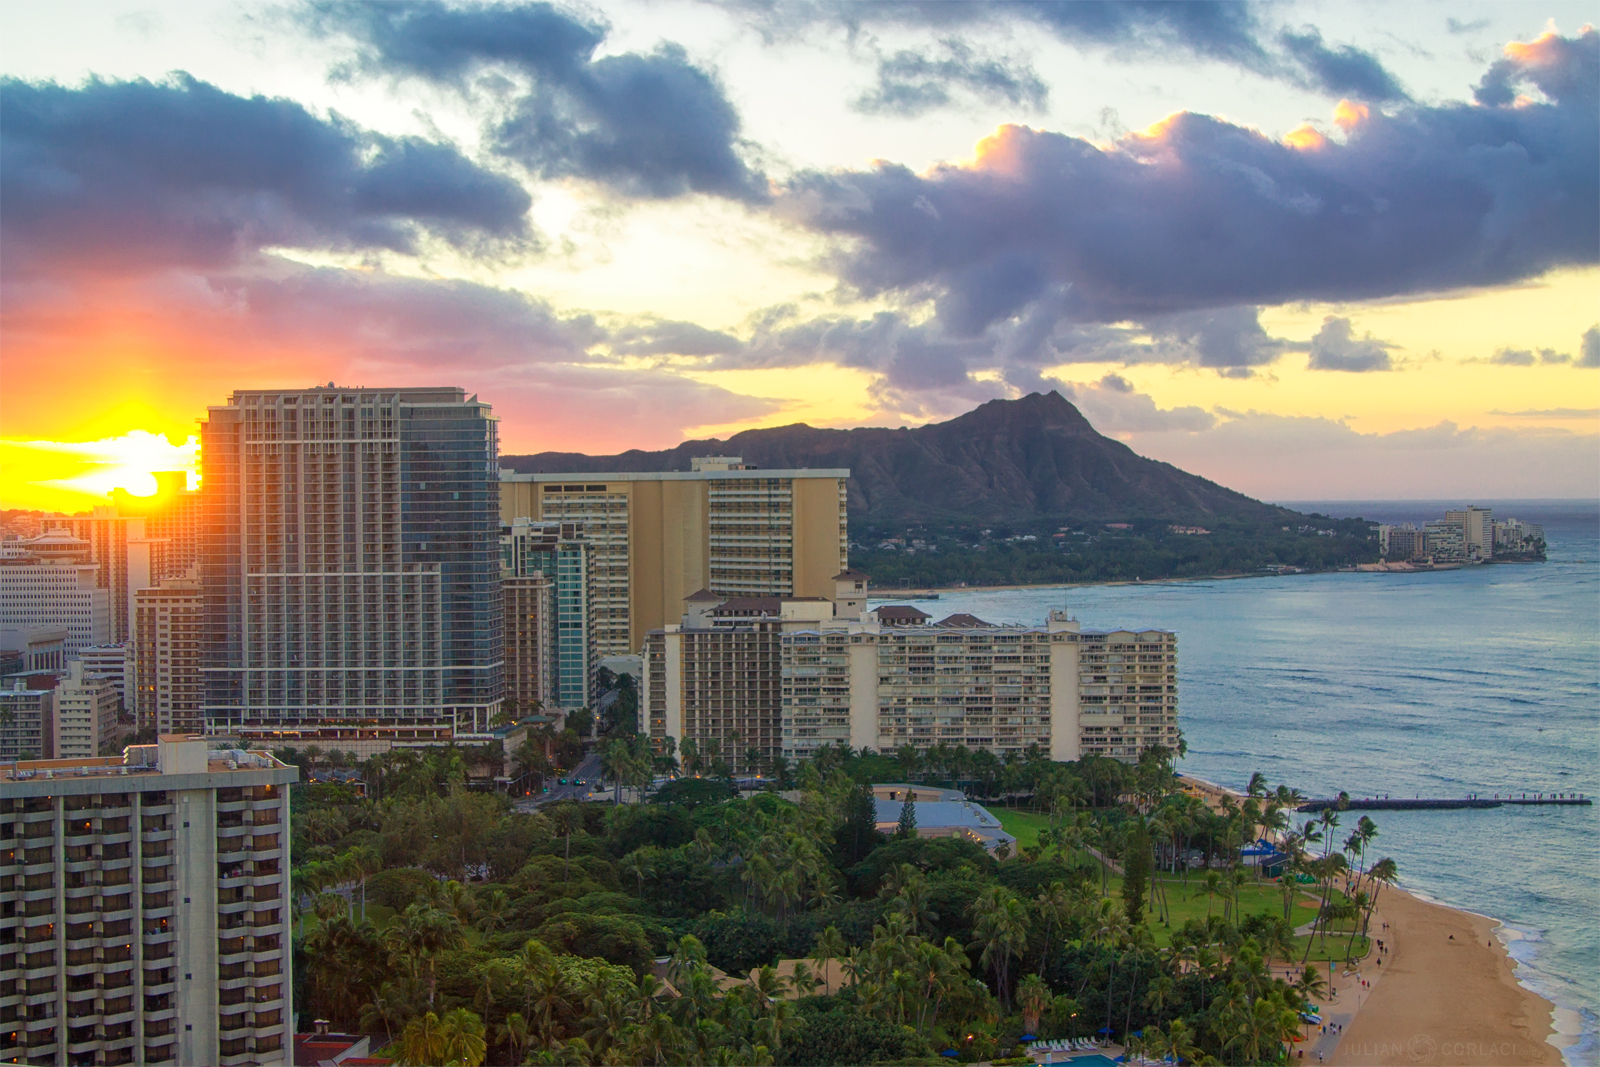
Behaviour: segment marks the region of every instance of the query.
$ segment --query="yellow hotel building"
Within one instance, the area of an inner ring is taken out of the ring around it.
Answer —
[[[640,654],[648,631],[679,623],[685,599],[702,588],[723,597],[831,597],[835,591],[834,576],[847,568],[847,469],[747,469],[739,457],[695,457],[690,472],[574,473],[500,473],[502,525],[517,519],[581,522],[589,547],[592,629],[597,657]]]

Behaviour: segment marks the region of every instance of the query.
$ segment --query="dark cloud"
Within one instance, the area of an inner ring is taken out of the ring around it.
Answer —
[[[1488,362],[1499,365],[1518,366],[1531,366],[1539,361],[1532,350],[1520,350],[1507,347],[1497,350]]]
[[[1466,362],[1483,362],[1505,366],[1533,366],[1537,364],[1568,364],[1582,368],[1600,367],[1600,326],[1595,326],[1586,331],[1581,340],[1577,356],[1550,348],[1530,349],[1519,349],[1506,346],[1499,349],[1486,360],[1469,360]]]
[[[1329,47],[1324,44],[1321,33],[1312,26],[1299,32],[1283,31],[1278,37],[1286,52],[1304,69],[1309,85],[1330,94],[1379,103],[1403,100],[1408,96],[1397,80],[1372,53],[1348,45]]]
[[[594,181],[628,197],[667,198],[695,192],[754,202],[767,198],[766,179],[744,162],[740,117],[714,76],[691,62],[681,46],[665,43],[649,54],[629,53],[593,58],[608,32],[605,26],[543,3],[450,6],[437,2],[393,3],[340,2],[314,5],[310,24],[323,32],[344,34],[355,40],[359,54],[338,73],[420,78],[470,93],[484,76],[513,77],[518,85],[503,112],[487,124],[487,140],[496,152],[543,178],[574,177]]]
[[[1259,7],[1244,3],[1161,0],[1126,2],[1091,0],[944,0],[860,3],[822,2],[743,5],[770,36],[797,37],[801,29],[821,21],[844,26],[854,35],[869,27],[884,26],[939,30],[1022,23],[1078,48],[1102,48],[1130,58],[1185,56],[1226,63],[1269,78],[1283,79],[1320,92],[1378,102],[1402,100],[1407,96],[1397,80],[1372,53],[1347,45],[1327,46],[1316,28],[1273,33],[1257,19]],[[925,109],[948,103],[937,82],[916,79],[906,86],[896,79],[887,83],[900,92],[883,92],[885,81],[881,68],[879,95],[892,102],[901,99]]]
[[[525,293],[457,280],[411,278],[375,273],[279,266],[265,271],[212,275],[207,284],[248,320],[252,329],[283,346],[336,351],[348,358],[437,369],[469,367],[480,373],[499,367],[601,361],[592,350],[607,339],[607,332],[585,313],[561,317],[548,304]]]
[[[375,134],[336,117],[324,121],[290,100],[235,96],[181,73],[163,84],[93,80],[77,88],[7,79],[0,81],[0,228],[5,236],[7,275],[68,265],[100,272],[168,266],[220,267],[265,247],[343,251],[386,250],[413,254],[427,234],[474,251],[528,243],[530,197],[516,181],[476,166],[451,145]]]
[[[656,356],[675,355],[694,357],[721,356],[743,351],[745,344],[739,338],[686,321],[653,319],[629,324],[614,331],[610,341],[612,351],[628,355]]]
[[[1175,341],[1194,354],[1187,358],[1206,368],[1239,370],[1271,364],[1290,347],[1290,343],[1269,336],[1259,322],[1259,309],[1254,307],[1233,307],[1153,317],[1144,323],[1151,334],[1159,340]]]
[[[1038,109],[1045,107],[1049,89],[1027,62],[1010,57],[984,55],[955,39],[940,41],[938,49],[925,52],[904,50],[879,58],[876,86],[857,100],[854,106],[863,112],[913,117],[951,104],[955,98],[966,94],[988,103],[1005,103]]]
[[[1393,369],[1388,344],[1375,338],[1369,333],[1363,337],[1356,338],[1349,318],[1328,316],[1311,342],[1309,365],[1310,369],[1354,372],[1385,371]]]
[[[1258,24],[1250,5],[1232,0],[1073,0],[1026,0],[946,2],[942,0],[883,0],[863,4],[848,0],[823,0],[819,2],[752,3],[739,6],[771,37],[794,37],[807,27],[823,21],[844,26],[854,33],[868,26],[887,25],[915,28],[960,29],[986,24],[1025,22],[1042,28],[1068,44],[1097,46],[1136,52],[1175,49],[1193,56],[1221,60],[1253,68],[1266,67],[1270,59],[1258,40]]]
[[[1505,55],[1491,66],[1475,89],[1475,99],[1486,107],[1504,107],[1515,102],[1519,89],[1531,86],[1556,103],[1588,108],[1591,116],[1600,100],[1600,38],[1592,27],[1587,27],[1579,36],[1570,39],[1549,31],[1530,43],[1515,43],[1507,47]]]
[[[1459,20],[1453,17],[1447,17],[1446,24],[1448,32],[1454,35],[1474,33],[1487,28],[1491,25],[1491,19],[1484,18],[1468,21]]]
[[[484,70],[498,64],[562,84],[580,81],[593,53],[607,36],[607,27],[544,3],[459,8],[439,3],[320,2],[310,5],[315,27],[349,33],[363,44],[356,57],[338,70],[339,75],[413,76],[466,90]]]
[[[1568,69],[1592,67],[1600,53],[1600,33],[1591,31],[1519,62],[1516,76],[1539,84],[1548,100],[1522,106],[1416,105],[1346,116],[1347,139],[1296,148],[1215,118],[1185,112],[1105,149],[1080,138],[1008,125],[984,142],[974,165],[941,165],[921,174],[888,162],[869,170],[802,174],[791,182],[780,209],[814,229],[851,239],[838,263],[844,282],[866,296],[936,294],[939,320],[956,336],[970,336],[1020,313],[1049,290],[1066,289],[1062,316],[1078,322],[1146,321],[1180,312],[1307,300],[1367,299],[1507,282],[1600,259],[1600,140],[1597,136],[1595,90]]]

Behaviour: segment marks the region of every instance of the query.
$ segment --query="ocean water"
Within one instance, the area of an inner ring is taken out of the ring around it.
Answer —
[[[1549,550],[1546,564],[1480,566],[1430,574],[1328,574],[1207,581],[949,592],[922,607],[941,616],[962,610],[994,622],[1040,622],[1049,608],[1067,608],[1086,626],[1155,626],[1179,631],[1180,720],[1189,748],[1180,770],[1241,790],[1254,770],[1315,797],[1335,794],[1448,797],[1482,794],[1576,792],[1600,799],[1600,502],[1489,501],[1496,514],[1544,524]],[[1595,1063],[1600,1045],[1600,806],[1372,813],[1380,832],[1371,855],[1395,857],[1404,887],[1425,897],[1499,919],[1523,983],[1558,1004],[1558,1027],[1578,1037],[1565,1053],[1570,1064]],[[1301,510],[1395,522],[1439,518],[1447,502],[1283,502]]]

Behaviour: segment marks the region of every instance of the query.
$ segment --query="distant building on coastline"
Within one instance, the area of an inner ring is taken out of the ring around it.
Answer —
[[[1462,522],[1446,519],[1427,522],[1424,527],[1426,549],[1427,555],[1437,562],[1466,562],[1468,558],[1465,526]]]
[[[1378,532],[1381,558],[1388,560],[1411,560],[1425,555],[1425,534],[1410,523],[1397,525],[1379,525]]]
[[[1469,506],[1465,509],[1445,511],[1445,521],[1461,525],[1466,559],[1487,560],[1493,556],[1492,510]]]
[[[1396,525],[1382,524],[1377,527],[1380,557],[1390,562],[1431,561],[1438,563],[1488,562],[1496,558],[1542,558],[1545,550],[1543,526],[1514,519],[1494,520],[1492,509],[1469,506],[1465,508],[1447,510],[1442,519],[1426,522],[1420,530],[1410,523]]]

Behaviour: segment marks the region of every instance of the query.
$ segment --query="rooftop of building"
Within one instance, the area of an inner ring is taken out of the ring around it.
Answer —
[[[501,482],[568,483],[582,486],[583,491],[594,492],[587,486],[610,482],[728,480],[818,478],[846,479],[851,476],[848,468],[749,469],[643,472],[518,472],[502,468],[499,473]]]
[[[881,621],[924,620],[932,617],[928,614],[908,605],[884,605],[871,610]]]
[[[960,790],[906,782],[896,782],[878,783],[874,782],[871,787],[875,797],[880,799],[899,801],[907,799],[907,794],[916,794],[911,799],[918,801],[948,801],[961,802],[967,799],[964,792]]]
[[[0,781],[24,782],[176,774],[226,774],[265,770],[293,770],[268,752],[229,748],[213,748],[212,744],[229,744],[234,740],[210,738],[200,735],[161,735],[156,745],[129,746],[121,756],[43,760],[21,760],[0,764]]]
[[[303,395],[368,396],[393,395],[406,402],[436,403],[441,402],[467,402],[465,390],[459,387],[341,387],[330,382],[325,385],[320,383],[304,389],[235,389],[228,399],[228,405],[235,405],[243,398],[297,398]]]
[[[846,580],[860,580],[864,581],[869,580],[870,576],[866,573],[852,568],[842,571],[834,576],[833,580],[837,581]]]
[[[990,850],[1002,844],[1013,845],[1017,839],[1004,831],[998,819],[983,807],[970,801],[917,800],[912,802],[919,836],[964,836]],[[877,829],[888,833],[897,825],[906,802],[875,798]]]
[[[939,621],[935,625],[943,627],[983,628],[991,626],[991,624],[973,615],[966,613],[955,613]]]

